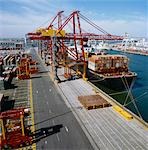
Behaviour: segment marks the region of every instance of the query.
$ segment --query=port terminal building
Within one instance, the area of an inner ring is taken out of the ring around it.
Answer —
[[[25,39],[23,38],[0,38],[0,50],[24,50],[25,46]]]

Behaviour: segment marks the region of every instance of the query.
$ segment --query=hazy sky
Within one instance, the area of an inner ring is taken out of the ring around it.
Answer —
[[[52,17],[55,16],[58,11],[63,10],[65,15],[71,14],[70,13],[75,10],[78,10],[84,15],[96,23],[109,33],[119,35],[123,35],[126,31],[133,36],[137,37],[142,36],[148,37],[148,0],[0,0],[0,37],[23,37],[26,33],[31,32],[43,25],[47,26],[50,22]],[[84,23],[83,28],[87,28]],[[92,30],[90,27],[88,31]]]

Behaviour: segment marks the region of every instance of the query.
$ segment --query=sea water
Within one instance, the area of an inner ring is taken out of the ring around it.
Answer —
[[[133,87],[132,90],[132,99],[130,96],[130,100],[128,99],[129,100],[125,103],[125,107],[126,107],[136,114],[138,115],[140,113],[139,117],[141,114],[142,119],[148,122],[148,56],[137,55],[135,54],[130,54],[122,52],[111,50],[112,51],[107,51],[107,53],[112,54],[121,54],[125,55],[130,59],[129,64],[129,69],[132,71],[137,73],[137,77]],[[123,105],[126,99],[127,93],[111,94],[115,91],[113,91],[106,89],[102,89],[108,93],[119,102]],[[100,86],[99,87],[100,89]]]

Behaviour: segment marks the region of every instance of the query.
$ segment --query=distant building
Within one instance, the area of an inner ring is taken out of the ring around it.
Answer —
[[[25,39],[23,38],[2,38],[4,39],[0,39],[0,50],[24,50],[25,48]]]
[[[31,40],[26,34],[26,46],[29,47],[37,47],[38,45],[38,40]]]

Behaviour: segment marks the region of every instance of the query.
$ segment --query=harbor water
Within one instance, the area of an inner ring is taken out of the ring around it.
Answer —
[[[114,91],[105,87],[104,87],[98,83],[93,83],[107,93],[112,97],[129,109],[140,117],[147,122],[148,122],[148,84],[148,56],[137,55],[135,54],[130,54],[122,52],[111,50],[109,51],[107,51],[107,53],[112,54],[121,54],[125,55],[130,59],[129,66],[130,70],[137,73],[137,77],[135,81],[134,85],[132,89],[131,95],[130,93],[127,100],[127,98],[128,92],[120,92]]]

